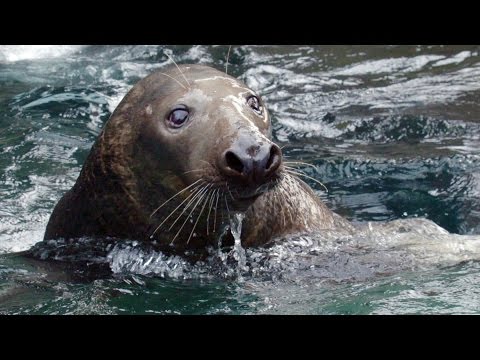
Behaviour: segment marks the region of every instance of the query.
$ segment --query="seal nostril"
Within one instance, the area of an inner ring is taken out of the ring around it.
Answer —
[[[265,168],[267,172],[272,172],[276,170],[279,166],[281,162],[281,151],[279,147],[275,145],[272,145],[271,150],[270,148],[269,158],[266,164]]]
[[[237,155],[230,151],[228,151],[225,155],[227,166],[239,173],[242,173],[244,166],[242,162]]]
[[[276,153],[276,152],[273,146],[272,146],[270,150],[270,153],[269,158],[266,164],[266,167],[264,168],[268,169],[270,168],[274,160]]]

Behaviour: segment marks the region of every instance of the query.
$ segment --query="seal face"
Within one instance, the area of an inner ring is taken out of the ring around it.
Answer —
[[[136,84],[119,104],[96,141],[73,188],[63,196],[55,208],[48,223],[44,239],[73,238],[85,236],[125,238],[152,242],[161,247],[179,251],[191,248],[200,248],[217,243],[219,233],[226,224],[232,211],[245,211],[242,243],[247,246],[264,244],[276,236],[290,232],[344,226],[349,224],[326,208],[307,185],[285,172],[280,148],[271,141],[271,127],[269,114],[260,96],[240,81],[213,68],[197,65],[182,65],[153,73]]]

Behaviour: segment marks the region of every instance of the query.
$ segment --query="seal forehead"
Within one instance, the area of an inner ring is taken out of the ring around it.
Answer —
[[[195,88],[185,94],[180,98],[178,100],[179,102],[183,102],[188,103],[193,105],[197,105],[213,100],[212,96],[207,95],[207,94],[204,90],[199,88]]]
[[[225,90],[229,89],[228,94],[218,98],[223,102],[234,106],[233,107],[238,114],[251,126],[258,129],[258,125],[252,119],[252,115],[249,108],[244,105],[249,95],[257,95],[254,91],[235,79],[230,77],[219,75],[214,75],[212,76],[206,77],[194,80],[194,82],[200,86],[208,84],[208,88],[215,88],[217,82],[219,87],[223,87]],[[269,117],[268,112],[265,108],[264,113],[261,119],[265,124],[268,124]]]
[[[233,78],[219,75],[215,75],[210,77],[202,78],[194,80],[195,83],[209,82],[210,81],[226,82],[231,86],[235,88],[243,89],[253,93],[253,92],[254,91],[247,87],[242,85],[240,82]]]

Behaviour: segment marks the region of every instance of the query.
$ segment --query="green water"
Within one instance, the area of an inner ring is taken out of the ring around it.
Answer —
[[[102,273],[93,268],[87,276],[73,269],[29,261],[17,254],[40,241],[53,206],[73,184],[96,136],[121,98],[142,77],[169,64],[168,54],[180,63],[204,63],[224,70],[227,48],[220,46],[114,46],[24,47],[0,46],[0,314],[331,314],[480,313],[477,237],[480,232],[480,144],[480,46],[233,46],[228,70],[262,95],[272,116],[274,138],[289,160],[296,159],[316,165],[302,170],[327,185],[328,193],[313,181],[309,183],[330,208],[356,223],[428,218],[453,234],[448,236],[424,223],[415,223],[416,234],[402,234],[399,226],[389,232],[361,233],[356,237],[328,243],[327,234],[309,234],[302,237],[292,237],[270,249],[245,251],[246,264],[237,264],[234,253],[214,254],[204,263],[193,264],[134,246],[114,250],[107,261],[114,274],[98,276]]]

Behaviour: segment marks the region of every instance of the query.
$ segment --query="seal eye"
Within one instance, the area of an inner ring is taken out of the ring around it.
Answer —
[[[247,98],[247,103],[256,113],[261,114],[262,114],[263,108],[261,104],[260,105],[260,101],[257,96],[252,95]]]
[[[184,125],[184,124],[188,118],[189,114],[188,110],[184,108],[176,108],[170,112],[167,119],[168,125],[174,128],[179,128]]]

